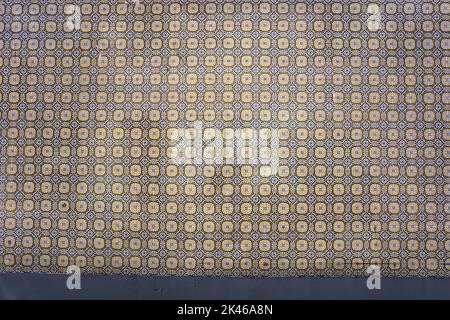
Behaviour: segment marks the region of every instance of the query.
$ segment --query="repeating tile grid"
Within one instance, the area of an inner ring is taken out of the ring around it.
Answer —
[[[1,113],[0,168],[0,272],[64,272],[69,265],[78,264],[83,272],[94,273],[256,276],[354,276],[364,274],[368,265],[380,264],[384,275],[448,277],[450,273],[449,140],[449,1],[254,1],[93,1],[0,1],[0,109]],[[191,128],[198,121],[213,129],[278,129],[278,174],[266,177],[258,164],[174,164],[171,158],[172,134],[180,128]]]

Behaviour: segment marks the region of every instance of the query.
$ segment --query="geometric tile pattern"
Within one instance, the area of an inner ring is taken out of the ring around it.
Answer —
[[[450,181],[450,90],[450,3],[446,1],[223,1],[128,1],[124,0],[26,1],[7,0],[0,2],[0,272],[64,272],[69,265],[77,264],[85,273],[252,276],[361,276],[370,264],[379,264],[384,275],[450,277]],[[192,128],[197,121],[224,134],[231,129],[277,129],[279,166],[275,175],[265,176],[259,164],[207,163],[176,165],[170,158],[171,139],[178,128]]]

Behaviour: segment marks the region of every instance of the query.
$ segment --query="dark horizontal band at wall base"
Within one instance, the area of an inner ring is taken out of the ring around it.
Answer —
[[[381,290],[368,290],[366,286],[366,278],[224,278],[180,277],[132,276],[105,275],[81,275],[81,290],[67,290],[66,285],[67,275],[31,274],[0,274],[0,299],[184,299],[313,299],[450,299],[450,279],[440,278],[381,278]]]

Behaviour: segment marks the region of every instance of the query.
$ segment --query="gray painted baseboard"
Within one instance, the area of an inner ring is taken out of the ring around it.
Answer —
[[[367,290],[365,278],[239,278],[183,277],[129,276],[107,275],[84,275],[81,279],[81,290],[67,290],[66,285],[67,275],[33,274],[0,274],[0,299],[270,299],[442,299],[450,299],[450,279],[428,278],[382,278],[382,290]]]

